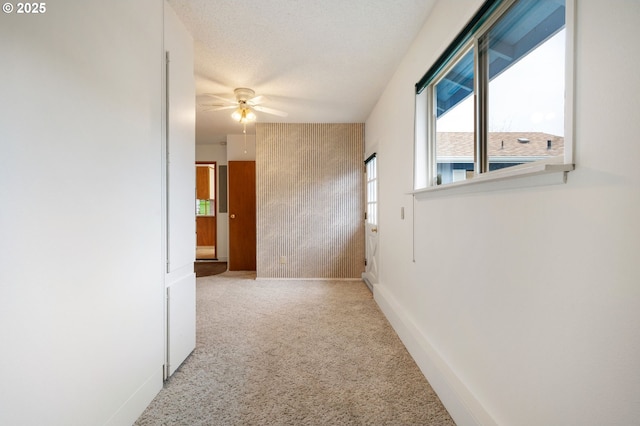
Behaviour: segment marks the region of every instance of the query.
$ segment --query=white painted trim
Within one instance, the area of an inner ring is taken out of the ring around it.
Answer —
[[[566,183],[567,173],[575,169],[575,165],[571,164],[544,162],[536,162],[534,163],[524,164],[499,170],[478,175],[470,179],[437,186],[433,186],[413,191],[409,193],[419,199],[428,197],[435,193],[447,193],[447,194],[493,190],[518,188],[536,186],[560,184]]]
[[[565,131],[564,140],[564,163],[569,164],[574,163],[574,153],[576,144],[575,137],[575,125],[576,121],[575,112],[575,87],[576,77],[575,73],[576,37],[576,0],[565,0],[566,13],[565,18],[566,37],[565,62],[565,120],[564,127]]]
[[[168,331],[166,326],[167,322],[167,312],[166,295],[168,263],[168,196],[167,173],[168,150],[167,129],[168,110],[167,99],[167,54],[165,49],[166,15],[166,2],[162,1],[162,49],[160,53],[160,64],[162,84],[161,87],[161,103],[160,107],[161,113],[160,171],[161,177],[160,187],[161,219],[161,244],[162,262],[161,266],[162,276],[161,291],[163,303],[163,317],[162,321],[163,339],[163,380],[168,378],[165,371],[168,361]]]
[[[328,278],[324,277],[314,278],[297,278],[285,277],[281,278],[275,277],[256,277],[256,280],[263,281],[362,281],[362,278]]]
[[[433,346],[428,339],[404,312],[394,298],[381,284],[374,286],[374,299],[400,338],[422,372],[447,409],[457,425],[489,426],[497,424],[468,387],[463,383]]]
[[[361,278],[362,276],[362,279],[372,293],[373,293],[373,286],[374,286],[369,278],[369,274],[365,272],[363,272]]]

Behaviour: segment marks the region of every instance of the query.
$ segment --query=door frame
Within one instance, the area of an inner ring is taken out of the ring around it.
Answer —
[[[218,206],[218,196],[219,174],[219,169],[216,161],[195,161],[194,167],[209,165],[213,165],[215,169],[215,180],[214,195],[213,210],[215,213],[215,224],[216,228],[214,234],[215,259],[210,260],[217,260],[219,251],[218,244],[218,219],[219,215]],[[194,189],[194,209],[195,207],[195,200],[197,200],[197,185]],[[194,213],[194,219],[196,222],[198,216]],[[197,240],[197,234],[196,237],[196,247],[193,249],[197,249],[198,245]],[[203,259],[198,259],[196,255],[196,260],[205,260]],[[196,226],[196,234],[197,232],[197,224]]]

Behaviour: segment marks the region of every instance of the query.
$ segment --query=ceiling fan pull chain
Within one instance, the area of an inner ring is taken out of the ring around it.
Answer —
[[[244,143],[244,153],[247,154],[247,144],[246,127],[246,122],[244,122],[243,125]]]

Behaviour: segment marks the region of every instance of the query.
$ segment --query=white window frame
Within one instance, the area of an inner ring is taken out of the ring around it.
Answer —
[[[374,153],[365,160],[366,191],[366,223],[373,226],[378,225],[378,180],[377,159],[377,155]]]
[[[466,41],[458,46],[455,54],[448,59],[429,84],[420,91],[416,90],[415,119],[414,173],[414,189],[412,193],[418,196],[436,191],[469,191],[468,187],[479,185],[500,188],[562,183],[566,182],[568,172],[575,168],[574,161],[574,84],[575,0],[565,0],[565,91],[564,114],[564,155],[492,171],[477,174],[471,179],[440,185],[435,182],[436,169],[435,141],[436,137],[435,118],[433,103],[433,88],[471,47],[477,49],[478,40],[505,12],[517,0],[501,0],[485,21],[469,35]],[[477,91],[478,79],[474,75],[475,83],[474,91]],[[476,104],[476,118],[482,107]],[[510,181],[506,186],[504,181]]]

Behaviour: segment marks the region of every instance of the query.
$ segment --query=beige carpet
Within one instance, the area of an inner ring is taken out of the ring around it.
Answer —
[[[380,311],[364,283],[332,281],[290,281],[254,280],[254,276],[246,273],[227,272],[222,274],[197,279],[197,347],[137,421],[135,425],[454,425],[453,421]]]

